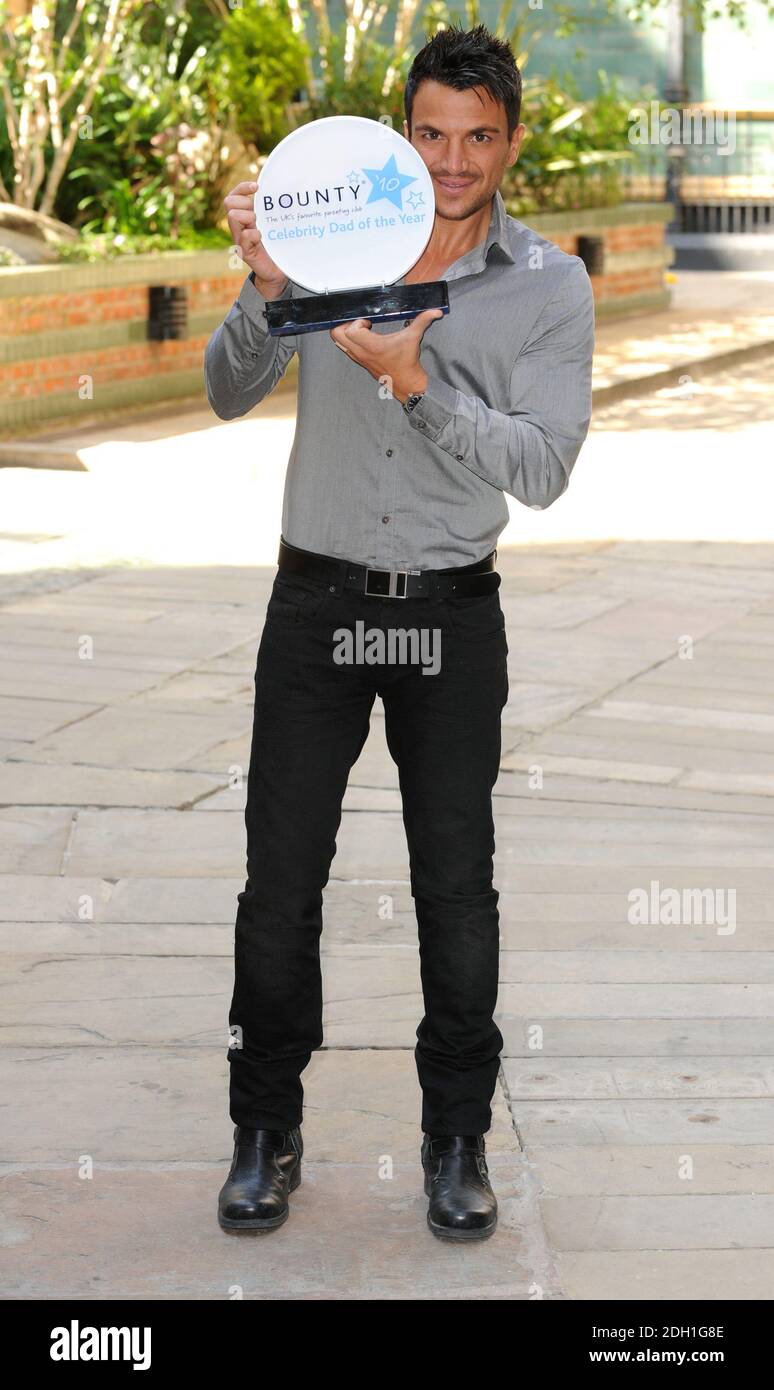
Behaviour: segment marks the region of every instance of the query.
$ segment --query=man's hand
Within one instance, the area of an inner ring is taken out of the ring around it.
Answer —
[[[245,263],[255,274],[255,284],[266,299],[278,298],[287,283],[287,277],[271,259],[263,245],[261,232],[257,229],[254,208],[254,195],[258,186],[256,182],[240,182],[224,200],[231,236]]]
[[[427,385],[428,377],[420,363],[420,346],[423,335],[433,320],[444,315],[441,309],[431,309],[420,314],[405,328],[385,334],[373,334],[370,320],[363,318],[330,329],[330,335],[334,342],[377,380],[386,376],[392,395],[403,404],[410,394],[423,392]]]

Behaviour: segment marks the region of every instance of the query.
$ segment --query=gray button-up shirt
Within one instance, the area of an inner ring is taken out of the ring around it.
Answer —
[[[270,337],[262,313],[266,301],[249,279],[205,350],[205,376],[208,399],[220,419],[240,417],[268,396],[297,352],[299,379],[296,429],[285,484],[281,534],[294,546],[384,569],[445,568],[471,563],[492,552],[509,516],[504,492],[536,510],[547,507],[563,493],[590,423],[594,311],[592,287],[583,263],[508,215],[498,191],[485,241],[449,265],[443,277],[448,283],[450,312],[429,325],[421,343],[421,364],[429,378],[425,394],[411,413],[364,369],[339,350],[328,330],[285,337]],[[372,321],[372,332],[400,331],[401,324]],[[311,293],[291,281],[284,294],[296,297]]]

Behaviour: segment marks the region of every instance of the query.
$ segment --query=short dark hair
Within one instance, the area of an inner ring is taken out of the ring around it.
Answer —
[[[404,93],[404,111],[410,131],[412,106],[418,86],[423,80],[430,79],[459,91],[480,87],[505,108],[509,140],[519,122],[522,92],[522,80],[510,44],[492,34],[482,23],[469,31],[453,26],[439,30],[417,54],[408,73]]]

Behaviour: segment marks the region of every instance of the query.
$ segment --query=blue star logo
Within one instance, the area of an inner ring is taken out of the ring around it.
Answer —
[[[367,200],[367,204],[386,198],[400,210],[402,210],[402,191],[405,186],[416,181],[416,176],[409,176],[399,173],[396,164],[395,156],[391,155],[381,170],[363,168],[363,172],[372,186]]]
[[[424,204],[424,197],[422,193],[415,190],[412,190],[407,196],[406,201],[414,211],[419,206]]]
[[[356,184],[359,178],[359,171],[355,170],[351,170],[346,176],[348,183],[352,184]]]

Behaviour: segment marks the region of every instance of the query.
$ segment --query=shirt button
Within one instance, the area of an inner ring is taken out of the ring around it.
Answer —
[[[458,453],[455,457],[457,461],[463,461],[463,455],[459,454]]]
[[[383,516],[382,517],[382,523],[385,524],[389,523],[390,519],[390,515],[385,515]]]
[[[388,448],[386,451],[386,455],[387,457],[391,457],[393,453],[393,452],[392,448]]]

